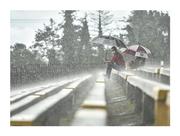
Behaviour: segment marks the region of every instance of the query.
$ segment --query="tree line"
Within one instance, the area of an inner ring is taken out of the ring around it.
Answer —
[[[95,36],[100,36],[109,33],[113,36],[119,37],[123,41],[128,45],[140,43],[150,49],[152,53],[152,57],[153,61],[158,60],[163,60],[169,63],[170,61],[170,18],[168,14],[163,12],[155,11],[138,10],[132,11],[130,16],[123,20],[127,25],[122,29],[126,33],[113,34],[113,31],[111,29],[111,25],[114,21],[112,11],[105,11],[99,10],[86,13],[83,18],[78,18],[76,13],[81,11],[67,10],[59,12],[59,15],[64,18],[62,22],[55,22],[51,17],[48,24],[44,24],[44,29],[38,29],[35,34],[34,44],[27,48],[25,44],[21,43],[16,43],[13,45],[11,45],[11,81],[17,80],[19,76],[21,80],[23,75],[20,71],[24,71],[24,76],[29,78],[35,79],[44,78],[48,70],[51,71],[48,77],[52,75],[58,75],[57,72],[61,70],[61,74],[76,70],[82,71],[82,69],[87,69],[87,67],[102,66],[105,52],[105,48],[102,46],[93,45],[88,41],[92,38],[90,32],[90,27],[94,32]],[[39,68],[46,69],[44,73],[36,67],[39,66]],[[122,20],[120,20],[116,23],[122,23]],[[38,69],[32,73],[32,69]],[[56,74],[51,74],[54,72]],[[30,77],[34,75],[37,76]],[[117,26],[117,30],[119,29]],[[29,77],[27,76],[29,73]],[[24,78],[24,82],[26,81]]]

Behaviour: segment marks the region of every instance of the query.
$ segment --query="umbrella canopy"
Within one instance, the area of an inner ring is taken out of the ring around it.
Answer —
[[[114,46],[121,48],[123,48],[121,47],[127,48],[125,44],[118,38],[111,36],[100,36],[93,38],[91,41],[91,43],[99,45],[103,45]]]
[[[122,53],[129,54],[133,56],[144,58],[148,58],[148,54],[151,54],[151,51],[147,48],[141,45],[134,45],[130,46],[125,50],[126,49],[122,50]]]

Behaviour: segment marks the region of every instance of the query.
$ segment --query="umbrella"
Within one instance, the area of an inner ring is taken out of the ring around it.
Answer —
[[[122,53],[129,54],[133,56],[144,58],[148,58],[148,54],[151,54],[151,51],[147,48],[141,45],[133,45],[126,48],[127,49],[122,48],[121,51]]]
[[[135,59],[133,54],[129,54],[129,52],[128,48],[120,48],[118,51],[122,54],[125,61],[125,62],[129,62],[134,60]]]
[[[123,48],[121,47],[127,48],[125,44],[118,38],[111,36],[100,36],[93,38],[91,41],[91,43],[99,45],[103,45],[114,46],[121,48]]]

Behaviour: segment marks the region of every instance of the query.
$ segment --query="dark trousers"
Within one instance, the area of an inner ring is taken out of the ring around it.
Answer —
[[[118,71],[122,71],[120,70],[124,69],[124,66],[119,65],[115,63],[109,63],[107,64],[106,75],[109,79],[111,74],[112,68]]]

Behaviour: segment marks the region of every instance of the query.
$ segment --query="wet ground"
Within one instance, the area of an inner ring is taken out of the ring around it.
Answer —
[[[136,106],[135,102],[131,99],[127,98],[126,93],[119,81],[113,79],[113,77],[109,80],[105,79],[103,74],[101,72],[101,75],[99,79],[97,79],[95,84],[92,90],[90,90],[89,94],[82,104],[78,111],[75,114],[71,124],[73,126],[130,126],[141,125],[142,117],[141,119],[141,114],[135,112],[135,106]]]
[[[106,126],[106,119],[107,117],[106,104],[104,91],[105,89],[104,77],[101,73],[95,83],[94,87],[90,91],[87,97],[79,109],[75,114],[71,124],[73,126]]]
[[[135,107],[136,105],[133,100],[128,98],[125,91],[122,87],[122,86],[119,81],[113,79],[113,76],[111,79],[106,81],[106,86],[105,93],[107,105],[107,109],[108,119],[107,125],[118,126],[128,126],[141,125],[141,114],[135,112]]]
[[[136,108],[136,101],[131,98],[127,98],[126,92],[122,86],[121,82],[114,77],[112,76],[110,80],[106,79],[103,72],[99,72],[96,79],[93,87],[86,93],[86,96],[83,96],[82,101],[78,104],[77,109],[73,111],[73,115],[71,117],[71,114],[63,119],[59,125],[72,126],[130,126],[141,125],[142,120],[142,116],[140,112],[139,113],[135,112]],[[28,92],[25,88],[26,92],[20,91],[12,91],[10,95],[15,98],[15,95],[19,95],[19,93],[26,96],[31,94],[31,93],[37,93],[35,89],[33,89],[34,92],[30,90]],[[56,86],[56,83],[60,84],[60,83],[59,79],[55,82],[47,84],[46,83],[46,87]],[[77,78],[75,77],[72,78],[68,80],[74,80]],[[47,92],[52,89],[46,90],[44,87],[46,94]],[[83,78],[79,76],[78,76],[78,78]],[[63,80],[63,84],[65,81],[67,80]],[[66,123],[61,124],[63,123],[62,122],[68,122]],[[33,99],[37,99],[35,98],[33,97]],[[30,100],[31,102],[31,97]],[[13,102],[13,98],[12,99]]]

